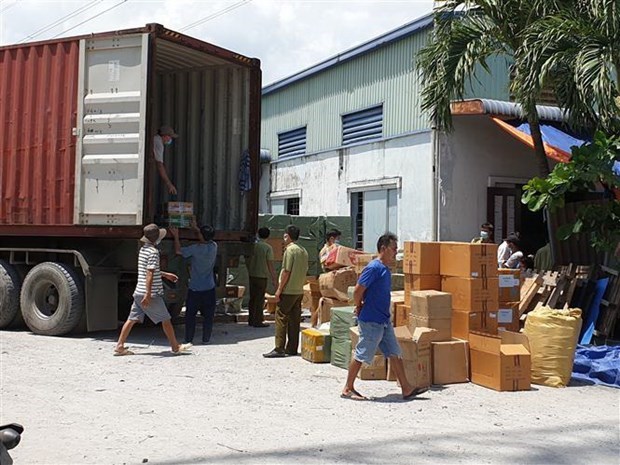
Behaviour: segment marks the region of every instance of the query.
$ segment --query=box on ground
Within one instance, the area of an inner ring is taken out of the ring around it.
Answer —
[[[411,291],[430,290],[434,290],[441,291],[441,275],[418,275],[406,274],[404,277],[405,303],[410,306]]]
[[[451,325],[451,316],[447,318],[437,318],[412,315],[409,316],[409,328],[412,333],[414,332],[416,328],[430,328],[436,331],[434,338],[434,340],[441,341],[447,341],[452,338]]]
[[[473,278],[451,277],[442,277],[442,291],[452,294],[452,305],[453,309],[462,310],[497,310],[499,302],[498,278]]]
[[[429,387],[431,383],[431,343],[436,336],[436,331],[429,328],[417,328],[412,332],[406,327],[396,327],[394,330],[400,346],[402,354],[402,358],[406,376],[409,382],[417,388]],[[393,377],[393,373],[389,376]]]
[[[424,290],[420,291],[412,291],[410,294],[410,303],[412,315],[421,317],[442,318],[451,318],[452,308],[452,299],[449,293],[433,290]]]
[[[331,346],[331,350],[330,363],[333,365],[343,369],[348,369],[351,361],[351,350],[352,352],[351,342],[348,338],[344,339],[340,338],[332,337]]]
[[[330,333],[310,328],[302,331],[301,334],[302,358],[313,363],[329,363],[331,358],[331,339]]]
[[[332,308],[337,307],[349,307],[350,305],[346,302],[344,302],[329,298],[320,298],[318,304],[318,310],[319,314],[318,317],[318,324],[329,322],[331,318],[331,312]]]
[[[498,246],[495,244],[490,244],[450,242],[441,242],[440,251],[440,274],[444,276],[466,277],[470,278],[493,277],[497,277],[497,250]]]
[[[336,299],[345,302],[349,301],[348,290],[349,286],[355,286],[357,282],[357,276],[353,268],[344,268],[321,274],[319,278],[320,291],[322,296]]]
[[[433,384],[448,384],[469,382],[469,350],[467,341],[456,340],[451,341],[431,342],[433,376]]]
[[[500,302],[515,302],[520,300],[521,278],[520,280],[521,274],[519,269],[498,269],[498,280],[499,294],[498,298]]]
[[[506,331],[502,331],[499,336],[480,333],[471,333],[469,337],[471,365],[471,381],[477,384],[500,391],[510,391],[529,390],[531,385],[531,359],[528,339],[524,334]]]
[[[403,270],[405,274],[430,275],[440,275],[440,247],[438,242],[430,242],[404,241],[404,251]]]
[[[370,364],[363,363],[358,373],[357,377],[362,380],[386,380],[387,370],[387,366],[385,357],[381,354],[375,356]],[[351,357],[353,358],[354,354],[353,350]]]
[[[333,270],[344,267],[353,267],[356,262],[356,257],[362,253],[362,252],[347,247],[341,246],[335,247],[329,252],[324,264],[326,269]]]

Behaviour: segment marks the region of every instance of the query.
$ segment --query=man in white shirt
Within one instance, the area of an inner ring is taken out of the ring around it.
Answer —
[[[509,268],[516,269],[520,267],[520,262],[524,255],[521,249],[520,244],[520,237],[515,233],[508,235],[504,242],[508,245],[509,250],[509,254],[508,258],[499,264],[499,268]]]
[[[510,233],[507,238],[505,238],[498,248],[497,257],[498,265],[499,269],[505,267],[505,263],[510,257],[513,253],[510,246],[510,242],[515,240],[519,243],[519,233]]]
[[[174,139],[178,137],[173,128],[166,126],[162,126],[159,130],[157,135],[154,136],[153,145],[153,150],[154,156],[161,179],[167,186],[169,194],[173,195],[177,195],[177,190],[173,183],[170,181],[164,162],[164,152],[165,146],[171,145]]]

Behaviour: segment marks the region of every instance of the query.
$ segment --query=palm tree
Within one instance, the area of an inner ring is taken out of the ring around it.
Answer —
[[[529,92],[542,86],[551,86],[554,90],[559,105],[570,110],[569,119],[571,126],[578,128],[588,127],[601,129],[611,135],[620,131],[620,91],[618,81],[620,74],[620,0],[575,0],[571,9],[565,8],[534,22],[525,35],[524,43],[517,53],[517,58],[529,72],[517,74],[514,85],[522,92],[522,98]]]
[[[487,60],[503,56],[512,61],[512,71],[518,76],[526,73],[524,65],[517,59],[528,29],[536,21],[554,12],[560,11],[561,6],[572,2],[548,0],[450,0],[444,2],[434,10],[435,25],[431,42],[418,54],[418,65],[421,69],[424,86],[422,93],[422,109],[428,111],[432,122],[437,129],[452,130],[450,101],[463,98],[465,88],[471,80],[476,78],[475,73],[477,65],[490,73]],[[546,177],[549,173],[549,167],[544,148],[536,104],[541,88],[537,83],[529,83],[527,98],[522,90],[516,88],[514,81],[511,88],[522,108],[523,115],[529,123],[540,175]]]

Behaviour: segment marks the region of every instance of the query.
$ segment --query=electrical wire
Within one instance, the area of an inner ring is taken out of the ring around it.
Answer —
[[[183,32],[198,26],[206,22],[221,16],[248,3],[253,0],[243,0],[216,12],[196,21],[185,26],[178,30],[181,32]]]
[[[52,37],[52,38],[56,38],[92,20],[96,18],[101,16],[106,13],[128,1],[129,0],[122,0],[120,2],[105,10],[92,16],[85,20],[71,27]]]
[[[62,22],[72,18],[92,8],[103,0],[95,0],[79,8],[66,15],[51,23],[36,31],[19,41],[18,43],[21,43],[37,37],[38,36],[52,29],[62,23]]]
[[[3,13],[13,7],[17,5],[18,4],[17,0],[15,2],[6,6],[0,10],[0,13]]]

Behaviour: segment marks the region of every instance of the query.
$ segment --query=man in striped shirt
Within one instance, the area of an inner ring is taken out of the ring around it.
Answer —
[[[132,351],[128,350],[124,345],[134,325],[138,322],[143,323],[146,314],[156,325],[161,322],[163,330],[170,344],[173,354],[180,354],[190,350],[191,344],[179,344],[176,338],[169,314],[163,298],[164,292],[162,278],[175,282],[179,279],[175,274],[160,271],[160,255],[157,246],[166,235],[166,230],[158,228],[157,224],[149,224],[143,228],[144,235],[141,239],[143,244],[139,253],[138,262],[138,282],[133,296],[134,300],[130,314],[122,329],[114,352],[115,356],[133,355]]]

